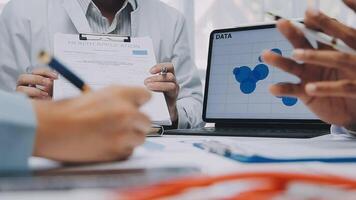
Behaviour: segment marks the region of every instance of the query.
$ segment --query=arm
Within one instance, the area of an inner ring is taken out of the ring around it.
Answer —
[[[0,166],[0,171],[12,171],[27,170],[27,160],[32,154],[33,144],[35,139],[36,123],[36,118],[30,101],[24,97],[20,95],[15,95],[3,92],[0,92],[0,159],[1,157]]]
[[[19,2],[17,1],[10,1],[3,10],[0,19],[0,36],[1,40],[0,45],[0,90],[10,91],[11,92],[15,91],[17,79],[20,74],[26,73],[25,68],[31,66],[30,57],[30,35],[28,31],[29,27],[29,22],[27,25],[22,18],[23,8],[18,6]]]
[[[178,16],[176,21],[172,45],[172,51],[170,59],[170,63],[160,63],[154,66],[150,71],[153,76],[146,79],[145,84],[149,90],[164,93],[167,101],[167,103],[173,126],[169,127],[174,129],[179,128],[179,129],[194,128],[203,126],[202,115],[202,87],[200,79],[193,61],[191,55],[187,31],[183,16]],[[162,74],[158,75],[164,67],[167,69],[167,74],[163,75]]]
[[[29,157],[33,155],[67,163],[90,163],[115,161],[125,159],[132,154],[135,147],[143,143],[146,135],[150,129],[151,123],[149,119],[139,111],[140,106],[150,99],[150,95],[145,89],[120,87],[110,87],[99,91],[83,95],[77,98],[58,102],[33,100],[31,105],[29,100],[21,96],[0,92],[0,172],[17,171],[28,170],[27,162]]]
[[[183,16],[181,16],[178,21],[176,27],[176,39],[173,51],[172,63],[176,66],[176,75],[177,81],[180,87],[180,92],[178,96],[177,104],[178,114],[178,128],[194,128],[203,126],[204,124],[202,120],[202,101],[203,103],[202,86],[201,81],[196,67],[192,58],[189,44],[190,44],[185,20]]]
[[[0,36],[1,40],[0,47],[0,89],[7,91],[15,91],[23,93],[32,98],[39,99],[50,99],[52,95],[53,80],[57,79],[57,75],[47,68],[40,68],[31,62],[31,55],[36,52],[31,51],[32,47],[37,44],[31,44],[31,19],[30,19],[22,14],[26,12],[20,12],[28,9],[18,1],[11,1],[6,6],[0,18]]]

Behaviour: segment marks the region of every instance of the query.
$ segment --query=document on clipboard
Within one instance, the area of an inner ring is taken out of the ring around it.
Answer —
[[[77,35],[60,33],[55,35],[54,46],[54,54],[58,59],[69,67],[75,73],[79,75],[89,86],[95,90],[114,84],[116,85],[145,87],[144,80],[150,76],[149,70],[156,64],[156,60],[153,48],[153,44],[151,39],[147,37],[137,38],[124,37],[112,35],[103,35],[81,34]],[[172,124],[164,95],[153,91],[151,100],[142,107],[142,111],[150,117],[153,123],[157,125],[169,126]],[[54,83],[54,87],[53,98],[56,100],[68,98],[80,95],[80,91],[71,84],[64,77],[59,77]]]

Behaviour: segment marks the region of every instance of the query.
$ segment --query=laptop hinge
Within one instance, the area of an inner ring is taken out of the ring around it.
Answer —
[[[285,128],[302,129],[323,129],[328,130],[330,129],[330,125],[323,123],[280,123],[282,122],[276,123],[254,123],[244,122],[242,123],[216,123],[215,126],[217,128],[277,128],[281,129]]]

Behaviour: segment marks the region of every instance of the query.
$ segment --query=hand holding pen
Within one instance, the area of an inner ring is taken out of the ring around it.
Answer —
[[[315,49],[306,37],[304,31],[302,30],[289,20],[282,19],[278,21],[277,25],[282,34],[291,42],[295,49],[292,56],[294,58],[288,58],[268,52],[264,52],[264,61],[300,78],[300,84],[284,83],[275,85],[270,88],[271,92],[277,96],[292,96],[297,97],[303,101],[307,106],[325,122],[346,127],[354,127],[356,124],[356,54],[343,52],[335,49],[333,45],[329,45],[322,42],[318,42],[318,47]],[[310,29],[321,32],[343,41],[348,46],[356,51],[356,30],[337,21],[314,9],[309,9],[306,14],[305,19],[305,26]],[[349,7],[356,11],[356,0],[343,0]]]
[[[177,128],[178,115],[177,103],[178,95],[180,90],[177,78],[176,77],[175,70],[175,66],[171,63],[159,63],[151,68],[150,73],[153,75],[145,80],[145,84],[148,89],[155,92],[163,92],[166,98],[169,111],[171,119],[174,125],[171,127],[176,128]]]
[[[79,89],[83,92],[89,92],[92,90],[91,89],[84,81],[71,71],[55,58],[51,56],[47,53],[43,51],[39,53],[39,61],[43,64],[47,65],[55,70],[70,82]]]

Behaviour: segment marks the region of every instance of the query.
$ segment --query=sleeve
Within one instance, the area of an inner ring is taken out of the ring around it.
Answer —
[[[334,136],[340,137],[339,136],[350,138],[351,137],[356,137],[356,132],[348,130],[346,128],[334,125],[332,125],[331,128],[331,134]]]
[[[0,171],[24,171],[28,169],[28,159],[32,154],[36,128],[36,120],[34,112],[30,101],[25,97],[21,95],[17,95],[4,92],[0,92]]]
[[[31,34],[28,33],[30,23],[24,19],[22,9],[23,11],[23,6],[18,6],[23,2],[12,0],[4,8],[0,17],[0,90],[12,92],[16,90],[16,83],[18,78],[20,74],[26,73],[25,69],[31,65],[30,58],[30,38]]]
[[[178,116],[178,129],[196,128],[204,126],[202,118],[202,101],[203,97],[202,90],[202,84],[198,72],[191,55],[190,46],[186,24],[184,17],[180,16],[176,26],[174,47],[173,48],[173,55],[172,62],[175,67],[176,76],[178,83],[180,87],[180,91],[177,102]]]

